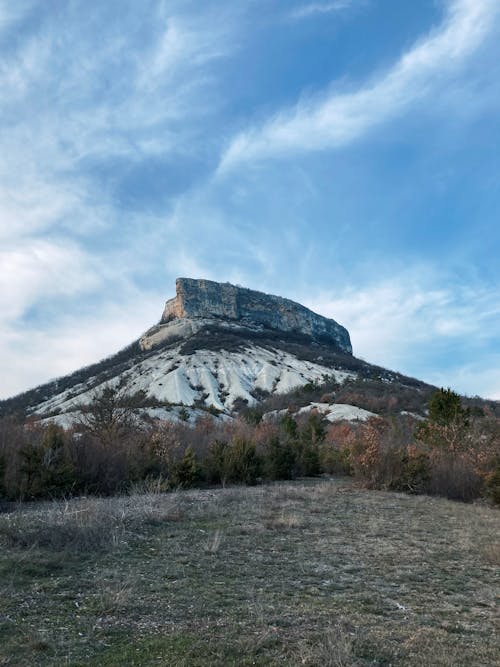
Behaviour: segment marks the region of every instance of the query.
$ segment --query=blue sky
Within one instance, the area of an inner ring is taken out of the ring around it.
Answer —
[[[200,277],[231,282],[289,297],[339,321],[350,330],[355,354],[371,361],[468,394],[500,398],[500,68],[500,3],[496,0],[212,0],[105,0],[0,0],[0,397],[6,397],[115,352],[159,319],[164,301],[174,295],[176,276]]]

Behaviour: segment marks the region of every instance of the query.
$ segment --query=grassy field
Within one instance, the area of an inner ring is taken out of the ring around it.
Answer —
[[[361,490],[342,480],[317,480],[246,488],[178,492],[174,494],[144,493],[116,499],[84,499],[19,508],[0,516],[0,665],[18,666],[55,665],[89,666],[170,665],[191,667],[213,665],[352,665],[459,666],[492,665],[500,663],[498,600],[500,553],[500,512],[482,504],[466,505],[439,499]]]

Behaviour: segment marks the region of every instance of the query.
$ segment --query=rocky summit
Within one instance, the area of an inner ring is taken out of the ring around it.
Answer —
[[[227,283],[183,278],[177,278],[176,283],[176,297],[167,301],[160,323],[148,331],[141,339],[141,348],[150,349],[161,343],[180,337],[184,338],[198,331],[209,323],[235,328],[247,328],[260,331],[280,331],[286,333],[300,334],[309,337],[313,340],[334,345],[344,352],[351,354],[352,348],[348,331],[334,320],[324,317],[293,301]]]

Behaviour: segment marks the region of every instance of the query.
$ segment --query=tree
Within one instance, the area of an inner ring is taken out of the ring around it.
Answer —
[[[113,444],[129,433],[134,424],[134,408],[129,398],[123,395],[119,389],[107,385],[95,393],[91,403],[80,407],[82,413],[79,422],[83,430],[89,432],[105,445]]]
[[[26,443],[20,450],[21,465],[20,470],[23,479],[21,487],[23,495],[29,498],[48,497],[57,497],[71,492],[76,484],[75,468],[68,450],[64,430],[59,426],[53,423],[49,423],[45,430],[40,444]]]
[[[429,416],[427,421],[420,423],[415,433],[415,437],[426,444],[453,452],[463,449],[467,443],[466,437],[469,425],[469,411],[462,407],[460,396],[449,388],[447,389],[441,388],[434,393],[429,400],[428,405]]]
[[[428,403],[429,415],[429,420],[433,423],[445,426],[453,422],[460,422],[467,423],[468,412],[463,409],[460,396],[450,388],[446,389],[442,388],[433,393]]]
[[[269,477],[274,480],[285,480],[293,478],[296,464],[296,453],[294,448],[288,443],[281,442],[278,436],[274,436],[269,443],[266,459],[266,472]]]
[[[172,471],[172,483],[176,486],[186,488],[194,486],[201,476],[201,470],[193,450],[191,446],[188,446],[181,460],[177,462]]]

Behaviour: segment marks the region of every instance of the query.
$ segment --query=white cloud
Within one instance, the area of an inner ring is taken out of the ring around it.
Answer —
[[[453,387],[467,395],[472,396],[478,395],[487,398],[495,400],[500,400],[500,380],[499,376],[500,360],[500,355],[493,355],[488,364],[474,362],[452,369],[446,373],[437,371],[429,372],[428,381],[437,386],[442,387]]]
[[[337,12],[349,8],[352,4],[352,0],[336,0],[328,2],[314,2],[298,7],[288,14],[291,19],[302,19],[309,18],[314,16]]]
[[[333,318],[349,330],[355,355],[382,366],[410,374],[439,385],[451,386],[459,391],[493,397],[500,395],[499,356],[491,354],[500,324],[500,291],[486,286],[468,287],[439,275],[430,267],[418,267],[364,287],[343,289],[340,293],[320,296],[316,299],[304,301],[314,311]],[[464,364],[460,358],[453,359],[451,348],[460,350],[467,359],[479,357],[481,361]],[[436,365],[447,367],[446,371],[436,371]]]
[[[355,91],[347,93],[332,92],[323,97],[299,102],[294,108],[282,111],[258,128],[248,130],[235,137],[220,161],[219,172],[229,170],[240,163],[282,156],[290,153],[340,147],[353,141],[377,125],[401,113],[411,104],[438,89],[445,76],[453,72],[476,50],[480,47],[493,26],[500,9],[500,5],[497,0],[454,0],[449,3],[446,19],[440,27],[431,31],[429,35],[404,54],[388,72]]]
[[[30,239],[12,244],[3,244],[0,250],[0,265],[3,269],[0,273],[0,323],[8,328],[14,327],[14,320],[20,317],[35,303],[42,298],[48,299],[55,296],[70,296],[98,287],[100,280],[94,265],[86,254],[73,243],[69,242]],[[3,329],[0,336],[4,335]]]
[[[222,21],[218,24],[201,15],[180,18],[158,10],[157,21],[164,26],[149,44],[130,44],[121,31],[107,25],[105,6],[96,10],[92,25],[104,31],[101,37],[88,33],[89,27],[79,13],[87,14],[85,3],[76,3],[70,12],[48,13],[39,31],[20,38],[13,49],[1,58],[0,67],[0,239],[46,230],[64,220],[71,220],[75,230],[96,225],[96,208],[103,224],[117,206],[111,195],[84,165],[93,162],[105,162],[119,158],[123,165],[139,162],[149,157],[196,153],[195,137],[201,132],[200,116],[212,112],[217,105],[208,66],[212,59],[230,52],[229,26]],[[0,1],[0,22],[21,14]],[[107,80],[105,93],[99,87]]]
[[[203,26],[197,25],[193,19],[189,22],[178,17],[167,17],[165,27],[153,47],[138,64],[138,85],[142,88],[150,88],[168,80],[176,79],[179,83],[186,70],[202,66],[216,58],[226,56],[230,52],[229,43],[228,26],[224,26],[224,22],[212,26],[210,30]]]
[[[141,335],[147,327],[160,319],[162,302],[157,295],[140,294],[133,292],[127,294],[118,301],[108,301],[100,306],[98,310],[90,315],[78,317],[59,318],[52,325],[41,330],[34,328],[18,328],[10,330],[8,336],[4,333],[0,338],[0,357],[2,361],[2,381],[0,389],[0,400],[58,377],[100,360],[118,351]]]

